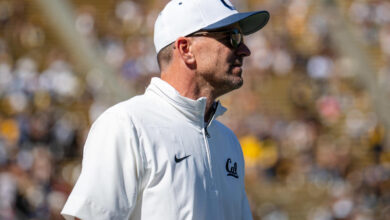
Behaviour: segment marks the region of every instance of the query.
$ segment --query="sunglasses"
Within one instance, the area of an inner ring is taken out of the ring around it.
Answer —
[[[218,35],[220,35],[222,37],[227,39],[230,44],[231,47],[235,49],[237,49],[243,42],[243,34],[237,29],[230,29],[232,30],[216,31],[204,31],[196,32],[188,36],[216,36],[218,39]]]

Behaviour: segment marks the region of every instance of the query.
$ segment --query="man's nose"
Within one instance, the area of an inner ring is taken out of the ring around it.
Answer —
[[[238,56],[243,57],[250,56],[251,52],[249,48],[247,47],[245,43],[241,43],[237,49],[236,52]]]

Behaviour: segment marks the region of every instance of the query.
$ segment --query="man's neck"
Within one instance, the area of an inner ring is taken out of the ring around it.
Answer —
[[[213,94],[213,90],[206,86],[204,86],[196,80],[189,74],[181,73],[180,77],[175,76],[175,74],[166,74],[162,73],[160,78],[168,83],[178,91],[181,96],[196,100],[202,97],[206,97],[207,100],[206,105],[204,120],[206,122],[210,121],[213,112],[212,107],[215,101],[215,98]]]

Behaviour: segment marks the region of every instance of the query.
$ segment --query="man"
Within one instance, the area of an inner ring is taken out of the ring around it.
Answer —
[[[244,160],[240,145],[233,132],[215,119],[226,111],[215,98],[240,87],[243,83],[242,74],[243,58],[250,55],[250,51],[243,41],[243,35],[250,34],[262,28],[268,22],[269,14],[265,11],[238,13],[228,0],[173,0],[168,3],[157,19],[155,26],[154,40],[161,72],[161,78],[153,78],[145,93],[112,107],[105,112],[94,122],[85,145],[81,174],[62,212],[65,217],[72,220],[72,216],[82,219],[161,219],[180,220],[184,219],[207,220],[223,220],[252,219],[244,187]]]

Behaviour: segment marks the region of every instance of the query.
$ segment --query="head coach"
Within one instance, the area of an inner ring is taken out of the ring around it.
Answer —
[[[250,55],[250,49],[245,45],[243,36],[256,32],[266,25],[269,19],[269,13],[265,11],[239,13],[228,0],[172,0],[165,7],[156,20],[154,32],[154,42],[162,78],[153,78],[145,93],[118,104],[108,109],[93,123],[84,148],[81,174],[62,211],[63,216],[67,219],[78,218],[88,220],[126,219],[137,220],[229,220],[252,219],[244,187],[244,159],[239,142],[231,130],[215,119],[227,110],[216,99],[220,96],[240,87],[243,83],[242,72],[243,59]]]

